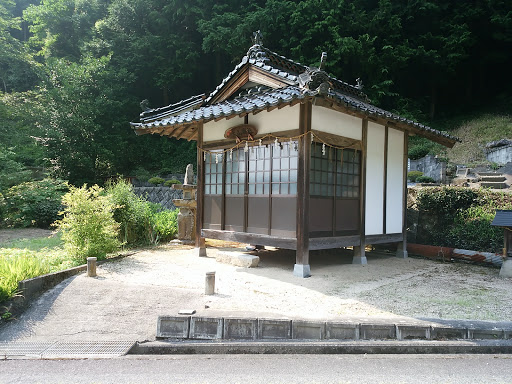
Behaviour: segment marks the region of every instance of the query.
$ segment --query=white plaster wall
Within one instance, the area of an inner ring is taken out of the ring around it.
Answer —
[[[403,163],[405,134],[401,131],[390,128],[388,132],[388,148],[387,171],[387,184],[386,219],[386,233],[402,233],[403,211],[403,196],[404,192],[403,177],[404,168]]]
[[[368,125],[367,148],[366,190],[365,231],[366,235],[374,235],[383,234],[384,191],[384,165],[385,127],[369,121]]]
[[[258,129],[258,135],[299,129],[300,109],[300,105],[298,104],[291,107],[285,107],[281,109],[275,109],[270,112],[261,112],[255,115],[249,115],[248,121]]]
[[[340,112],[327,108],[319,106],[313,106],[312,111],[312,129],[315,130],[349,138],[358,140],[362,140],[362,119]]]
[[[244,118],[236,117],[228,120],[224,119],[216,122],[213,120],[203,125],[203,141],[207,142],[210,141],[215,141],[224,139],[224,134],[226,130],[230,128],[244,123]]]
[[[248,116],[248,123],[256,127],[258,131],[258,135],[299,129],[300,106],[298,104],[291,107],[284,107],[281,109],[275,109],[269,112],[263,111],[257,114]],[[224,134],[227,129],[244,123],[244,118],[236,117],[228,120],[224,119],[216,122],[212,120],[204,125],[203,132],[203,139],[205,142],[225,139]]]

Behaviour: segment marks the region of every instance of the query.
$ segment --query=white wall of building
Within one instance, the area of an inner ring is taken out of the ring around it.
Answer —
[[[299,129],[300,105],[296,104],[295,106],[272,110],[271,112],[263,111],[254,115],[249,113],[248,119],[248,123],[256,127],[258,131],[257,135],[263,135],[271,133],[280,132]],[[225,139],[224,135],[226,130],[241,124],[245,121],[243,117],[236,117],[228,120],[224,119],[216,122],[213,120],[205,124],[203,130],[203,140],[206,142],[216,141]]]
[[[366,235],[372,235],[383,234],[384,187],[384,165],[385,127],[369,121],[368,125],[367,148],[366,190],[366,194],[365,231]]]
[[[389,128],[388,135],[388,152],[387,165],[386,218],[386,233],[401,233],[403,220],[403,194],[404,150],[405,133],[395,129]]]
[[[362,119],[324,107],[312,105],[312,129],[318,131],[324,132],[353,139],[360,140],[362,139]]]

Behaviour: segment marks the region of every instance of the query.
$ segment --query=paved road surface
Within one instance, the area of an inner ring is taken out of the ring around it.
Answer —
[[[116,383],[244,383],[411,383],[465,383],[512,383],[512,355],[298,355],[191,355],[187,356],[157,356],[147,357],[131,356],[115,359],[92,360],[20,360],[0,361],[0,383],[93,383],[97,384]]]

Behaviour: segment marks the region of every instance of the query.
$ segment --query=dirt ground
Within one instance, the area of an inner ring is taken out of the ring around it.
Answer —
[[[48,237],[52,235],[53,231],[44,229],[36,228],[20,228],[18,229],[8,229],[0,230],[0,243],[2,243],[17,239],[26,239],[42,237]]]
[[[260,262],[258,268],[243,268],[216,262],[215,257],[221,246],[233,251],[238,244],[225,244],[208,242],[208,257],[197,257],[192,248],[170,244],[136,253],[123,259],[98,266],[98,278],[89,278],[83,274],[67,280],[44,295],[11,325],[0,330],[0,340],[43,340],[65,334],[70,340],[118,338],[154,339],[158,315],[174,315],[181,309],[195,309],[201,316],[250,316],[280,318],[331,319],[393,319],[397,321],[434,321],[438,319],[509,321],[512,317],[512,279],[499,278],[499,269],[458,263],[445,263],[417,258],[400,259],[382,252],[367,252],[368,265],[351,265],[351,251],[311,252],[310,261],[312,277],[304,279],[293,276],[294,252],[272,249],[259,252]],[[205,273],[216,271],[216,294],[211,296],[204,295]]]

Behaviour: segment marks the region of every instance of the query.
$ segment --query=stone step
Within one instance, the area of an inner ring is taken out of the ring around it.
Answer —
[[[484,182],[480,182],[480,186],[485,188],[500,189],[507,189],[508,187],[508,185],[506,183],[502,182],[494,182],[482,181]]]
[[[504,182],[506,179],[504,175],[495,175],[491,176],[481,176],[480,179],[481,181],[486,182]]]

